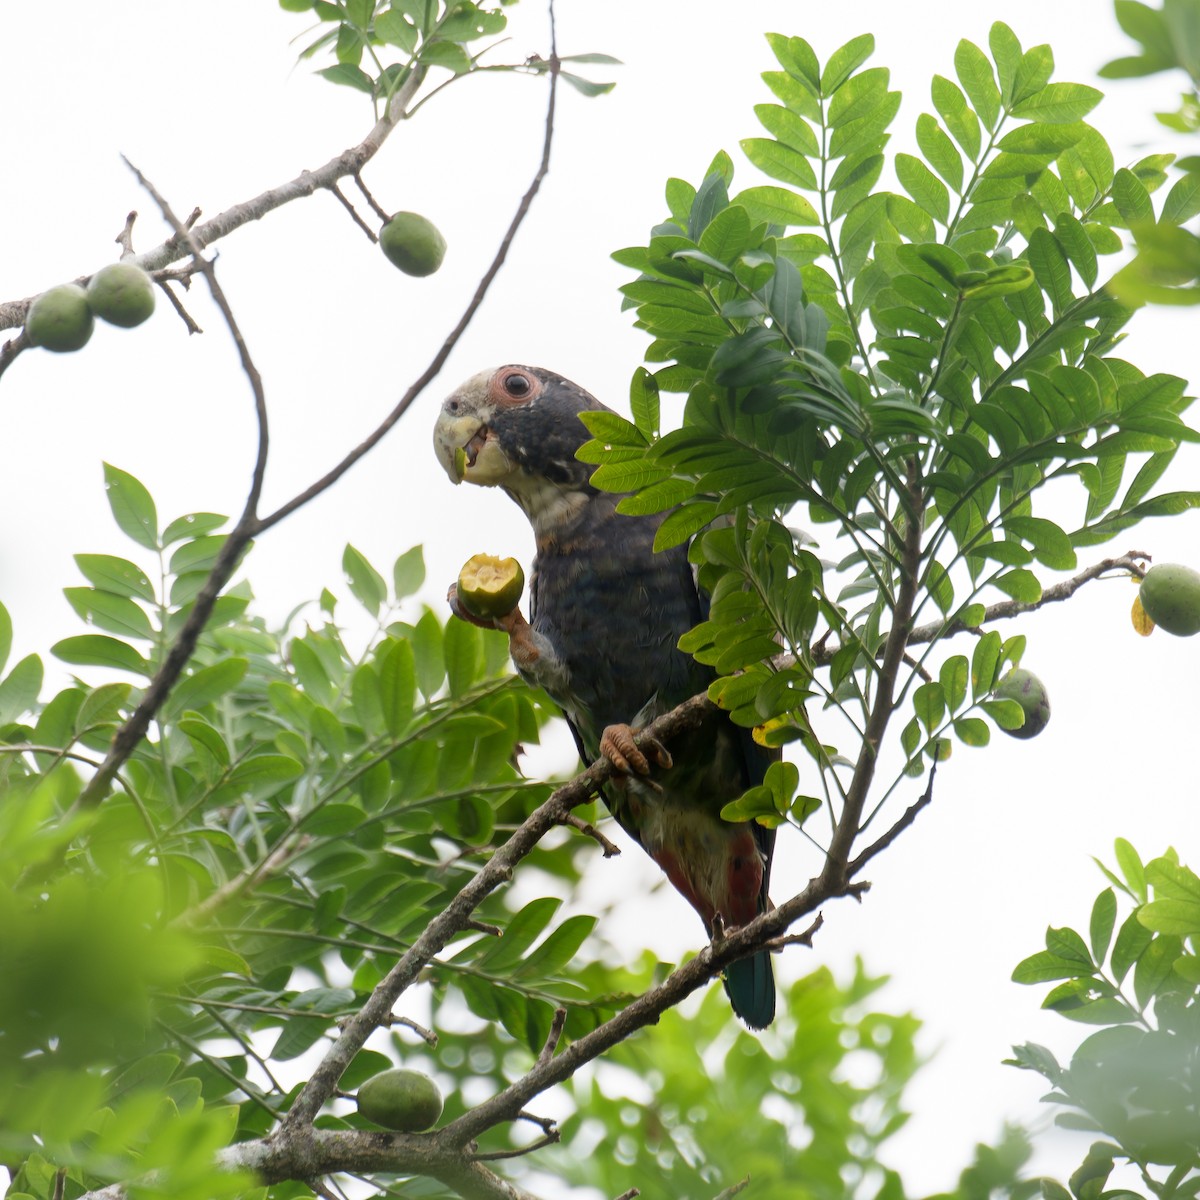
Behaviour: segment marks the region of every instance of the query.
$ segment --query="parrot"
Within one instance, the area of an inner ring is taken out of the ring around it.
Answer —
[[[722,807],[762,781],[768,767],[778,756],[715,708],[699,727],[674,739],[670,750],[652,739],[640,750],[633,736],[657,717],[708,687],[715,673],[678,648],[678,639],[707,616],[707,598],[697,587],[685,544],[655,553],[653,543],[663,515],[631,516],[615,511],[621,496],[592,487],[589,467],[574,456],[590,435],[578,414],[585,411],[611,411],[582,387],[540,366],[507,365],[477,373],[446,397],[435,423],[435,453],[452,481],[501,488],[521,507],[532,527],[536,548],[531,574],[528,620],[518,608],[504,618],[479,618],[464,610],[451,587],[449,600],[456,617],[508,633],[513,666],[524,679],[546,691],[563,712],[585,766],[606,756],[615,772],[603,789],[604,804],[622,829],[645,850],[701,918],[710,937],[721,927],[740,927],[771,907],[767,888],[776,831],[754,822],[729,822],[719,817]],[[768,950],[729,964],[723,979],[734,1013],[753,1030],[765,1029],[775,1017],[775,984]]]

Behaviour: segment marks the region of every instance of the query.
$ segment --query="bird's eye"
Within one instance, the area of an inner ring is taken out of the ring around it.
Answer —
[[[447,404],[447,409],[452,413],[457,413],[460,408],[460,402],[456,399],[451,399]]]
[[[505,390],[514,397],[522,397],[527,395],[531,389],[530,381],[525,375],[513,373],[506,376],[504,380]]]

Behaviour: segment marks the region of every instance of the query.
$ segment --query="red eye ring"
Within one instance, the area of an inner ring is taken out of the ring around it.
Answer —
[[[511,364],[497,369],[492,376],[489,385],[489,399],[492,404],[502,408],[528,405],[535,401],[543,389],[543,382],[535,372],[521,365]]]

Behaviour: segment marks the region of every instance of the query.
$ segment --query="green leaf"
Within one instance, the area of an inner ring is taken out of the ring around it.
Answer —
[[[215,513],[201,512],[187,514],[176,519],[169,524],[163,533],[161,541],[164,548],[178,541],[202,536],[218,529],[228,521],[228,517]]]
[[[231,657],[209,666],[203,667],[182,678],[173,690],[169,699],[170,708],[177,713],[191,709],[196,710],[216,701],[235,688],[245,676],[249,665],[247,658]]]
[[[1114,980],[1120,985],[1130,968],[1135,964],[1152,940],[1153,934],[1138,919],[1138,912],[1136,910],[1128,916],[1119,929],[1110,958],[1110,965]]]
[[[387,598],[387,589],[382,577],[362,554],[348,543],[343,553],[342,566],[352,593],[372,616],[378,617],[380,610]]]
[[[983,124],[989,130],[994,128],[999,117],[1001,98],[990,63],[982,50],[964,38],[958,44],[954,58],[955,69],[962,87]],[[978,151],[968,151],[973,154]]]
[[[1067,123],[1080,120],[1098,104],[1103,97],[1103,92],[1087,85],[1063,82],[1049,84],[1013,107],[1013,115],[1026,119],[1050,123]]]
[[[1021,569],[1016,569],[997,576],[993,581],[998,588],[1020,603],[1033,604],[1041,600],[1042,590],[1040,583],[1031,571]]]
[[[996,631],[988,631],[978,641],[972,655],[971,670],[971,681],[972,697],[975,701],[991,693],[995,685],[1000,663],[1001,649],[1001,637]]]
[[[649,442],[658,435],[660,420],[659,386],[656,379],[643,367],[638,366],[634,372],[630,385],[630,406],[635,425],[645,441]]]
[[[961,192],[964,179],[962,159],[953,142],[931,114],[920,114],[916,124],[916,135],[918,146],[925,158],[943,180],[957,192]]]
[[[811,203],[802,197],[781,187],[769,186],[760,186],[747,189],[733,198],[732,203],[745,207],[752,219],[785,226],[802,225],[820,225],[820,218]]]
[[[987,745],[990,740],[990,729],[986,722],[979,718],[971,717],[966,717],[953,720],[952,727],[956,735],[964,744],[975,747],[981,747]]]
[[[965,701],[969,674],[968,661],[964,655],[955,655],[945,661],[939,672],[939,680],[944,691],[947,707],[951,713],[958,711]]]
[[[976,115],[969,107],[961,89],[952,81],[940,75],[935,75],[931,85],[931,93],[934,106],[950,134],[972,160],[978,155],[981,147],[980,123]]]
[[[825,97],[830,97],[838,90],[874,51],[875,45],[874,35],[867,33],[854,38],[833,52],[826,65],[820,79],[821,94]]]
[[[11,617],[5,606],[0,602],[0,671],[2,671],[7,662],[11,650],[13,633]]]
[[[137,565],[122,558],[104,555],[77,554],[73,557],[81,572],[95,587],[121,595],[155,601],[155,592],[146,575]]]
[[[803,154],[775,140],[762,138],[751,138],[740,141],[741,149],[749,161],[769,176],[789,185],[807,190],[818,190],[818,183],[813,166]]]
[[[43,680],[43,665],[37,654],[30,654],[16,663],[0,685],[0,726],[15,722],[29,713],[36,702]]]
[[[1117,838],[1114,845],[1114,850],[1117,863],[1134,897],[1141,903],[1145,902],[1148,896],[1145,870],[1139,855],[1132,845],[1125,838]]]
[[[83,635],[64,639],[51,647],[51,652],[62,661],[75,665],[95,665],[122,669],[144,676],[150,676],[150,667],[140,654],[126,643],[104,635]]]
[[[1114,175],[1112,194],[1113,200],[1122,219],[1127,226],[1131,226],[1142,223],[1148,224],[1154,221],[1153,207],[1146,187],[1134,173],[1127,168],[1121,167]]]
[[[397,559],[393,568],[393,582],[395,599],[399,600],[416,593],[424,583],[426,570],[423,558],[423,548],[418,544],[403,553]]]
[[[374,21],[374,32],[384,43],[398,46],[407,54],[412,54],[416,48],[419,38],[419,31],[402,13],[393,9],[377,15]]]
[[[94,588],[65,588],[64,594],[76,612],[88,622],[111,633],[152,641],[156,635],[149,618],[144,609],[132,599]]]
[[[225,786],[232,791],[253,794],[271,794],[303,773],[304,766],[291,756],[279,754],[260,754],[243,760],[234,767]]]
[[[1100,893],[1094,903],[1090,920],[1090,939],[1092,952],[1095,962],[1103,963],[1109,947],[1115,923],[1117,908],[1115,893],[1109,888]]]
[[[531,901],[512,917],[503,929],[503,934],[477,962],[479,967],[493,973],[504,972],[515,966],[524,956],[526,951],[547,926],[562,903],[558,898],[542,897]]]
[[[371,76],[356,65],[349,63],[339,63],[333,66],[318,70],[318,74],[333,83],[348,86],[370,95],[374,94],[374,81]]]
[[[1017,965],[1011,976],[1013,982],[1029,985],[1057,980],[1090,976],[1094,972],[1091,964],[1083,964],[1075,959],[1066,959],[1047,951],[1042,951],[1030,956]]]
[[[946,187],[919,158],[899,152],[894,159],[894,166],[901,184],[917,204],[943,225],[947,224],[949,217],[949,194]]]
[[[530,978],[543,979],[557,975],[573,958],[597,923],[597,917],[580,914],[567,919],[559,926],[518,965],[512,974],[515,979]]]
[[[657,552],[686,541],[706,526],[715,518],[717,511],[717,502],[698,501],[684,505],[668,514],[657,530],[653,548]]]
[[[116,522],[123,532],[138,544],[150,549],[156,549],[158,545],[157,512],[152,498],[146,488],[133,476],[105,462],[104,473],[107,498]]]
[[[411,721],[415,704],[416,674],[412,646],[406,641],[394,641],[380,664],[380,697],[383,715],[388,732],[394,737],[400,737]]]

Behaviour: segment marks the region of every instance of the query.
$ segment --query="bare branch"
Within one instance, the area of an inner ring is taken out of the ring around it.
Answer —
[[[183,224],[193,236],[183,239],[178,230],[162,244],[128,259],[150,272],[192,255],[196,247],[203,249],[241,227],[292,201],[310,196],[318,190],[327,189],[340,179],[355,176],[372,159],[397,124],[405,117],[407,106],[425,79],[425,69],[418,66],[396,93],[386,115],[377,122],[363,141],[312,171],[305,170],[293,179],[227,209],[208,221],[198,224],[199,209]],[[0,302],[0,330],[22,326],[33,296],[21,300]],[[4,367],[3,351],[0,351],[0,369]],[[85,284],[89,275],[78,280]]]
[[[550,76],[550,91],[544,130],[542,156],[532,181],[522,198],[490,266],[481,279],[473,296],[459,320],[426,368],[407,390],[390,413],[373,432],[320,479],[259,522],[260,531],[268,529],[330,487],[375,446],[391,429],[439,372],[478,310],[507,257],[510,248],[549,170],[554,124],[559,68],[555,51]]]
[[[132,230],[138,214],[135,210],[128,213],[123,229],[114,240],[122,249],[121,258],[132,256],[135,252],[133,247]]]
[[[465,924],[464,928],[484,933],[490,936],[499,938],[503,936],[503,930],[498,926],[471,918]]]
[[[482,1162],[497,1161],[525,1156],[549,1145],[556,1144],[561,1141],[561,1132],[554,1129],[527,1145],[509,1150],[473,1154],[468,1157],[473,1162]]]
[[[713,1200],[732,1200],[732,1198],[747,1189],[750,1185],[750,1178],[749,1176],[719,1193]]]
[[[555,1010],[550,1028],[543,1046],[537,1058],[537,1065],[544,1065],[552,1059],[565,1027],[567,1012],[565,1008],[561,1007]]]
[[[351,218],[363,231],[372,243],[378,243],[377,235],[363,219],[350,201],[344,194],[335,182],[329,189],[335,197],[343,206]],[[360,178],[356,174],[355,179]]]
[[[107,793],[111,781],[145,735],[151,721],[182,672],[215,605],[216,599],[236,568],[249,541],[257,531],[257,506],[264,480],[269,444],[267,409],[262,381],[211,264],[204,258],[194,232],[179,221],[166,201],[138,169],[125,160],[143,187],[151,194],[182,244],[189,246],[196,269],[202,272],[238,350],[241,365],[252,389],[258,430],[258,446],[249,490],[240,519],[228,536],[218,558],[198,596],[187,619],[134,712],[119,729],[103,763],[88,782],[73,806],[73,811],[95,807]]]
[[[574,814],[568,814],[564,821],[564,823],[596,841],[601,846],[603,857],[608,858],[620,855],[620,848],[610,840],[592,823],[586,821]]]
[[[932,765],[926,790],[902,815],[889,830],[860,854],[848,865],[847,872],[850,877],[855,875],[873,858],[893,843],[902,832],[912,825],[920,811],[931,803],[933,798],[933,789],[937,766],[936,760]]]

